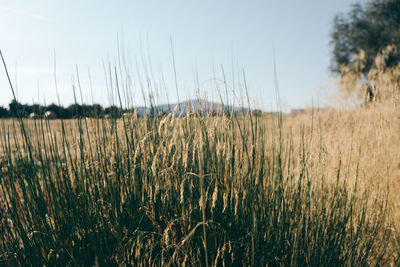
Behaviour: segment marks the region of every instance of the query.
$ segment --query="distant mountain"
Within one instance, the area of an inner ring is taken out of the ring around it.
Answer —
[[[222,105],[221,103],[217,103],[199,99],[193,100],[187,100],[179,103],[158,105],[151,107],[144,107],[142,106],[131,109],[137,112],[139,116],[145,116],[158,115],[166,113],[173,112],[174,116],[186,116],[189,110],[196,113],[205,114],[211,112],[216,112],[216,113],[224,111],[225,112],[246,113],[248,110],[248,108],[240,107],[234,107],[230,105]]]

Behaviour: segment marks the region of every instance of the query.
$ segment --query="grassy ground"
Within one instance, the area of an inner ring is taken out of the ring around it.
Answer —
[[[138,119],[134,117],[116,120],[89,119],[61,121],[24,121],[24,131],[17,120],[1,121],[0,150],[2,163],[0,191],[1,207],[0,263],[10,265],[187,265],[214,266],[247,265],[296,265],[301,266],[352,265],[356,266],[397,264],[399,249],[398,235],[400,214],[399,199],[396,193],[400,188],[400,140],[398,136],[400,128],[399,108],[395,105],[373,104],[348,111],[316,110],[293,116],[198,117],[193,115],[183,118]]]

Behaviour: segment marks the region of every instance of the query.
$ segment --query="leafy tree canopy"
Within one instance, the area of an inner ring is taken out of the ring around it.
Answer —
[[[355,4],[347,14],[339,14],[334,18],[333,27],[331,34],[332,57],[331,70],[341,74],[341,66],[350,64],[357,56],[361,50],[364,52],[366,63],[363,67],[362,73],[366,74],[373,66],[374,60],[378,53],[389,45],[400,45],[400,0],[372,0],[367,2],[364,7],[360,4]],[[395,53],[391,53],[390,57],[385,60],[388,67],[395,65],[400,61],[400,52],[398,49]]]

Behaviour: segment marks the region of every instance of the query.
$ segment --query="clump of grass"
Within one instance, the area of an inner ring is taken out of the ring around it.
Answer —
[[[174,118],[170,115],[160,119],[155,118],[131,119],[129,124],[116,120],[111,121],[98,119],[61,122],[61,132],[56,132],[53,122],[40,120],[32,122],[25,122],[29,143],[13,144],[3,122],[2,147],[7,157],[5,166],[1,169],[2,233],[0,244],[2,248],[1,261],[11,265],[29,265],[33,264],[58,265],[74,264],[85,265],[99,264],[158,265],[266,265],[350,265],[362,266],[382,259],[387,245],[384,241],[377,243],[376,239],[388,234],[383,230],[385,209],[384,202],[377,201],[374,211],[368,209],[368,193],[360,194],[355,186],[351,192],[343,179],[343,169],[338,160],[336,182],[332,184],[322,173],[320,177],[310,177],[306,143],[303,139],[300,155],[293,154],[291,137],[280,136],[277,143],[267,129],[267,124],[259,122],[251,124],[248,117],[234,119],[227,117],[198,117]],[[75,124],[77,139],[71,138],[66,130]],[[33,157],[25,153],[28,145]]]
[[[338,157],[334,176],[325,174],[323,163],[310,156],[310,144],[313,131],[294,137],[286,130],[282,114],[274,118],[229,115],[215,116],[190,114],[183,118],[170,114],[164,117],[89,119],[53,122],[44,120],[2,122],[1,135],[1,147],[4,158],[0,172],[0,197],[1,201],[0,262],[7,265],[125,265],[144,266],[151,265],[216,266],[247,265],[321,266],[342,265],[362,266],[385,263],[390,232],[386,230],[386,202],[381,199],[370,199],[369,194],[357,186],[358,172],[351,178]],[[23,137],[21,141],[18,131],[12,129],[19,126]],[[299,148],[294,145],[294,138],[299,138]]]

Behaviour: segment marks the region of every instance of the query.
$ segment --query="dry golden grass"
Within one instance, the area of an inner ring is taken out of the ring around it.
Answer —
[[[400,197],[397,193],[400,189],[400,108],[393,104],[389,105],[381,104],[372,104],[349,110],[319,109],[310,110],[305,113],[294,116],[285,114],[283,121],[283,135],[293,137],[293,144],[294,154],[298,153],[301,148],[301,137],[303,132],[308,149],[308,160],[311,165],[315,163],[323,164],[322,168],[310,168],[316,172],[324,171],[327,177],[335,177],[340,160],[349,172],[348,177],[354,177],[358,167],[360,187],[370,190],[372,194],[385,195],[389,185],[389,195],[390,205],[393,210],[394,221],[400,221]],[[17,122],[13,120],[2,120],[2,124],[8,131],[11,142],[11,147],[15,146],[16,141],[21,147],[24,141]],[[78,151],[79,141],[78,126],[76,120],[65,120],[66,136],[70,145]],[[178,126],[185,120],[176,118],[169,121],[168,127],[159,130],[161,135],[171,135],[178,140],[183,134],[183,128]],[[259,117],[259,122],[275,133],[270,135],[271,142],[265,145],[266,150],[271,149],[272,139],[277,140],[278,134],[277,119],[270,116]],[[89,134],[93,146],[96,142],[95,129],[97,124],[108,124],[108,120],[86,119],[90,130],[82,133],[86,139]],[[137,142],[143,141],[146,137],[146,128],[142,119],[135,119],[134,126],[137,137]],[[223,129],[230,122],[225,118],[216,118],[212,121],[208,121],[210,132],[212,136],[214,129]],[[62,139],[61,120],[53,120],[48,122],[53,137]],[[39,121],[26,120],[27,129],[31,132],[35,131],[35,126]],[[120,140],[124,143],[123,121],[119,119],[118,124]],[[113,151],[112,142],[110,142],[109,152]],[[90,150],[89,143],[85,142],[86,149]],[[350,187],[355,181],[348,180]],[[0,155],[4,155],[4,151],[0,151]],[[236,142],[240,143],[239,137]],[[171,128],[172,132],[167,133]],[[35,139],[30,141],[35,143]],[[0,146],[2,150],[5,146]],[[319,173],[315,173],[317,178]]]
[[[400,214],[400,201],[393,201],[399,197],[396,192],[400,187],[400,108],[394,105],[372,104],[349,110],[320,109],[310,110],[305,113],[293,116],[285,115],[283,119],[283,130],[284,135],[293,137],[293,146],[295,153],[299,151],[300,147],[302,132],[304,132],[304,139],[310,149],[308,153],[310,162],[319,162],[318,158],[323,159],[326,175],[334,177],[340,159],[354,174],[358,162],[360,182],[374,191],[385,191],[389,182],[391,199],[398,209]],[[2,134],[2,142],[9,138],[13,148],[17,142],[22,147],[24,142],[18,123],[14,120],[8,119],[1,122],[8,135]],[[25,120],[27,131],[34,134],[36,124],[43,123],[51,128],[51,137],[62,138],[61,121],[55,120],[44,122]],[[72,147],[77,147],[79,142],[78,126],[76,120],[65,120],[66,137]],[[108,120],[86,119],[89,126],[89,131],[83,130],[83,135],[86,139],[88,132],[93,144],[96,140],[95,131],[96,124],[108,124]],[[278,139],[277,119],[270,116],[259,117],[259,123],[276,132],[274,137],[272,133],[270,138]],[[178,139],[184,132],[178,125],[185,120],[176,118],[169,122],[168,128],[158,130],[166,130],[173,129],[172,135]],[[215,118],[212,122],[208,121],[211,136],[214,130],[224,128],[230,122],[225,118]],[[138,119],[133,122],[139,143],[146,136],[146,131],[143,120]],[[121,118],[118,122],[120,140],[124,142],[123,122]],[[3,150],[5,146],[0,146],[0,156],[5,156]],[[271,149],[267,143],[265,149]],[[35,144],[37,140],[29,140]],[[166,135],[165,131],[160,134]]]
[[[284,158],[284,166],[290,161],[291,167],[283,168],[284,177],[289,177],[289,172],[295,177],[300,177],[303,170],[301,154],[304,149],[308,175],[311,179],[313,187],[318,188],[322,177],[327,178],[323,182],[334,184],[339,168],[351,190],[358,176],[359,193],[369,189],[372,208],[376,199],[386,199],[388,185],[390,190],[388,196],[389,208],[388,219],[385,227],[391,226],[396,233],[400,232],[400,226],[395,223],[400,220],[400,197],[396,194],[400,187],[400,140],[398,136],[400,128],[399,108],[395,105],[373,104],[349,110],[318,109],[294,116],[283,115],[283,126],[279,127],[278,116],[262,116],[257,118],[257,122],[260,126],[253,140],[249,117],[238,117],[237,122],[226,117],[209,117],[204,120],[166,117],[149,128],[152,122],[144,119],[132,119],[128,121],[88,119],[64,121],[64,135],[61,120],[45,121],[24,120],[25,126],[34,152],[55,153],[54,145],[58,145],[58,154],[68,151],[67,158],[77,166],[81,165],[80,153],[82,145],[86,154],[83,166],[88,170],[102,170],[92,165],[112,166],[116,163],[124,167],[128,164],[125,155],[120,153],[127,153],[133,167],[135,162],[140,162],[149,173],[142,177],[141,188],[132,181],[132,185],[121,182],[120,196],[122,210],[131,193],[141,198],[140,203],[148,203],[150,210],[142,209],[159,233],[160,227],[151,203],[157,203],[157,197],[160,189],[164,192],[162,198],[168,203],[176,200],[169,199],[169,190],[180,188],[182,202],[185,194],[184,181],[176,178],[179,172],[176,168],[184,168],[190,171],[197,157],[202,160],[205,148],[203,130],[207,129],[208,140],[213,140],[212,154],[215,168],[226,168],[216,185],[198,193],[202,196],[207,194],[211,212],[220,197],[224,207],[232,205],[233,215],[242,213],[238,209],[246,210],[245,201],[247,192],[246,183],[237,178],[246,177],[251,162],[263,162],[267,166],[256,165],[257,169],[266,169],[266,177],[274,176],[275,168],[267,167],[274,162],[273,153],[280,147],[276,144],[284,142],[282,155],[290,153],[295,156]],[[24,140],[17,122],[13,120],[2,120],[2,144],[9,144],[12,153],[25,153]],[[76,185],[74,171],[83,171],[78,177],[84,177],[86,170],[69,164],[66,170],[48,167],[54,178],[71,172],[70,181],[72,187],[79,186],[88,187],[86,192],[94,195],[97,189],[90,188],[90,179],[83,178],[83,185]],[[204,208],[204,197],[184,208],[180,218],[184,220],[188,213],[195,212],[197,205]],[[198,226],[189,217],[182,234],[187,232],[189,239],[191,228],[195,232]],[[45,177],[39,179],[41,190],[47,193]],[[110,168],[106,175],[111,178],[117,175],[118,170]],[[134,143],[135,151],[128,152],[127,141]],[[1,145],[0,156],[11,154],[4,150],[8,145]],[[200,177],[211,174],[199,172],[192,174]],[[228,167],[232,158],[237,158],[234,166]],[[255,161],[244,160],[248,152],[250,158],[255,157]],[[109,185],[99,180],[103,184],[95,184],[106,189]],[[51,195],[44,194],[44,200],[50,202]],[[271,156],[270,159],[258,159],[262,155]],[[26,215],[20,214],[24,221],[28,222]],[[242,126],[231,128],[232,123]],[[232,171],[236,172],[234,180],[230,180],[233,175]],[[79,122],[84,126],[80,132]],[[164,238],[175,238],[169,234]],[[16,192],[22,193],[17,185]],[[398,249],[391,245],[390,250]],[[232,151],[232,146],[239,148]],[[266,183],[262,188],[269,188]],[[110,132],[113,127],[118,130]],[[109,162],[98,162],[104,159]],[[230,194],[221,193],[227,190]],[[110,225],[111,232],[115,227]],[[122,171],[128,176],[127,170]],[[49,218],[57,219],[56,215]],[[260,149],[266,152],[260,154]],[[146,201],[145,196],[151,197]],[[282,138],[279,142],[281,130]],[[104,201],[103,197],[97,201]],[[192,175],[186,171],[186,175]],[[199,166],[204,164],[200,161]]]

